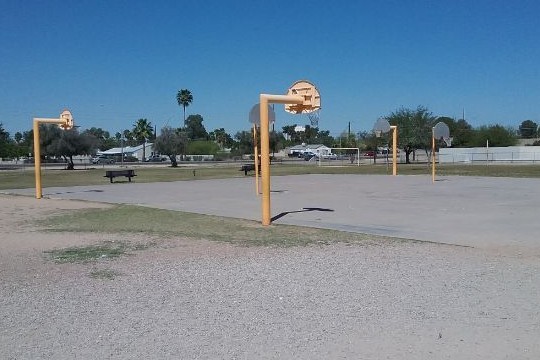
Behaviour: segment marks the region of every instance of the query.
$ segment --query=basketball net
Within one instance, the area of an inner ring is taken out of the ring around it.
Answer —
[[[319,118],[319,110],[317,110],[313,112],[308,114],[307,115],[310,121],[311,127],[318,128]]]
[[[453,139],[453,137],[449,137],[447,138],[443,138],[444,141],[448,147],[451,147]]]

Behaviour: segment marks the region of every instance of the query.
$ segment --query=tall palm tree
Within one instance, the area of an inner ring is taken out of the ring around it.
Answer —
[[[193,101],[193,97],[189,89],[182,89],[177,93],[176,97],[178,104],[183,107],[184,123],[185,125],[185,118],[186,120],[185,111],[186,107],[190,105]]]
[[[134,126],[132,133],[136,140],[143,144],[143,161],[147,160],[146,159],[145,148],[146,150],[146,140],[151,138],[153,134],[153,129],[151,123],[146,119],[138,119]]]

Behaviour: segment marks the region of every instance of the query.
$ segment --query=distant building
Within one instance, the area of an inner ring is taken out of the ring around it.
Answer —
[[[312,153],[318,156],[326,156],[332,153],[332,149],[322,144],[302,144],[293,146],[288,149],[288,157],[297,157],[302,155],[305,153]]]
[[[121,147],[112,148],[105,151],[98,151],[96,155],[111,155],[122,156],[122,154],[125,156],[131,156],[136,157],[140,162],[144,161],[149,158],[153,155],[153,143],[148,143],[132,147],[131,146]],[[146,159],[143,159],[143,148],[145,145],[145,153]]]

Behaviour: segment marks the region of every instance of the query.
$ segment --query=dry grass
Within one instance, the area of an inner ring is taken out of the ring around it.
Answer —
[[[226,164],[219,166],[210,164],[206,166],[180,167],[176,168],[166,167],[135,167],[137,176],[133,181],[141,183],[213,179],[223,178],[244,177],[243,172],[239,171],[240,164]],[[456,175],[465,176],[527,177],[532,178],[540,178],[540,165],[439,165],[437,169],[437,175],[442,176]],[[313,164],[306,165],[302,162],[271,165],[271,172],[273,176],[312,174],[391,174],[391,168],[383,164],[354,166],[330,167],[320,167]],[[104,168],[88,168],[88,169],[71,171],[56,169],[44,169],[42,176],[42,187],[52,187],[107,184],[109,179],[104,178]],[[0,171],[0,190],[11,189],[31,188],[35,186],[34,171],[29,168],[6,171]],[[431,168],[426,164],[400,164],[397,171],[401,175],[431,174]],[[122,178],[115,181],[123,181]]]
[[[300,246],[335,243],[372,243],[390,238],[376,236],[295,226],[283,225],[273,225],[263,228],[258,222],[246,220],[173,211],[134,206],[120,205],[109,209],[91,210],[83,210],[51,217],[38,223],[48,231],[73,232],[134,233],[143,233],[150,236],[167,237],[178,237],[210,240],[230,243],[242,246],[275,246],[279,247]]]

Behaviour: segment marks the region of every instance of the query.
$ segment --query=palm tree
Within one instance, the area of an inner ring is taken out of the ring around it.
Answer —
[[[146,119],[139,119],[134,125],[132,132],[133,135],[137,141],[142,142],[143,146],[143,161],[147,160],[146,159],[145,153],[146,145],[146,140],[151,138],[153,134],[153,129],[150,122]]]
[[[187,106],[188,106],[192,103],[193,99],[193,97],[189,89],[182,89],[177,93],[176,97],[178,104],[183,107],[184,120],[184,124],[186,118],[185,114],[185,110]]]

